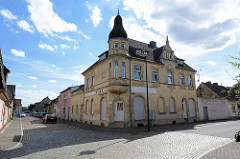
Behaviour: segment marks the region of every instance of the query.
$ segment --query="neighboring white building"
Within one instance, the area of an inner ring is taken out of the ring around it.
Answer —
[[[238,110],[240,106],[240,105],[235,103],[236,101],[237,100],[232,97],[226,97],[228,88],[221,86],[216,83],[207,82],[205,83],[201,83],[197,89],[199,116],[201,121],[225,119],[236,118],[238,117]]]

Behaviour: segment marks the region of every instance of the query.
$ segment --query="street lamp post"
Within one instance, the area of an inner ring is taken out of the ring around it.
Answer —
[[[148,54],[143,47],[143,53],[140,55],[143,57],[145,57],[146,73],[146,89],[147,93],[146,91],[147,97],[147,113],[148,127],[148,131],[150,131],[150,121],[149,114],[150,116],[149,111],[149,103],[148,88],[148,78],[147,73],[148,75],[147,70],[147,60]]]

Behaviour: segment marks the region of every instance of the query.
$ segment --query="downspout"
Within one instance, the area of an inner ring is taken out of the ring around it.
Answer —
[[[131,85],[131,57],[129,57],[129,101],[130,115],[130,127],[132,127],[132,99],[131,94],[132,96]]]

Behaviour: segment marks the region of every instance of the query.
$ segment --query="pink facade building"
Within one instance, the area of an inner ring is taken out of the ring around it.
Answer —
[[[70,109],[71,103],[71,87],[68,87],[68,88],[62,91],[62,93],[61,91],[59,96],[58,99],[58,107],[59,111],[57,113],[57,117],[61,119],[69,120]]]

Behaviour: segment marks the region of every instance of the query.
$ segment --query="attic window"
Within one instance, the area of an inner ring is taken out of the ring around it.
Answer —
[[[172,54],[170,52],[169,59],[170,60],[174,59],[172,58]]]
[[[100,57],[100,61],[104,60],[106,58],[106,54],[104,54]]]
[[[177,63],[178,61],[178,65],[182,65],[183,67],[184,63],[185,62],[178,60]]]
[[[141,53],[141,50],[136,50],[136,54],[139,55],[141,55],[142,51]]]

